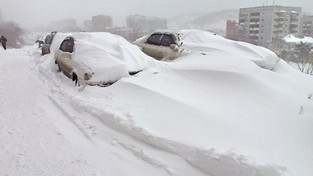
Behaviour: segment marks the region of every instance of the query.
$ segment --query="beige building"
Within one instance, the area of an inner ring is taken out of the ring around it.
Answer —
[[[92,19],[92,25],[93,31],[104,31],[108,28],[111,28],[113,26],[113,22],[111,17],[106,15],[96,15],[98,16],[93,16]]]
[[[234,40],[237,40],[238,38],[238,22],[235,20],[227,20],[226,27],[226,38]]]

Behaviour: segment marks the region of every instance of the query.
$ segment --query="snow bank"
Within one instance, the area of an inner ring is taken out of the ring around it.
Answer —
[[[202,54],[210,54],[222,51],[225,55],[227,53],[230,55],[227,57],[232,57],[236,56],[236,58],[241,59],[246,59],[252,61],[257,65],[262,68],[269,69],[269,70],[273,69],[275,65],[279,60],[276,54],[269,50],[265,48],[253,45],[248,43],[229,40],[222,37],[213,33],[197,30],[181,30],[181,39],[183,42],[182,48],[184,48],[188,52]]]
[[[239,42],[233,42],[216,35],[206,33],[208,38],[203,40],[203,46],[190,39],[184,44],[191,46],[199,47],[199,52],[205,52],[205,54],[197,53],[194,47],[177,59],[148,69],[134,77],[128,77],[105,89],[87,87],[83,94],[77,94],[69,90],[67,92],[72,99],[71,104],[74,109],[89,113],[96,117],[108,127],[132,136],[163,151],[173,153],[179,156],[189,163],[208,175],[217,176],[229,175],[240,176],[248,176],[252,175],[263,176],[273,175],[277,176],[288,175],[309,175],[312,171],[310,165],[313,152],[311,139],[313,134],[311,128],[312,122],[313,102],[309,97],[313,94],[312,78],[294,70],[282,60],[276,62],[276,56],[268,50],[252,45]],[[265,61],[271,59],[275,60],[271,66],[271,71],[256,65],[254,61]],[[151,162],[159,159],[148,157]],[[159,165],[165,165],[162,161]],[[147,149],[138,147],[142,150]]]
[[[68,163],[81,151],[78,163],[85,168],[84,172],[76,171],[59,173],[65,175],[126,175],[162,175],[223,176],[227,175],[242,176],[310,176],[313,172],[312,164],[313,148],[313,99],[313,77],[305,75],[291,68],[286,62],[279,60],[265,69],[255,62],[276,58],[274,54],[265,49],[248,44],[230,41],[214,34],[192,31],[185,31],[184,44],[189,47],[181,57],[171,62],[149,62],[150,57],[140,54],[138,48],[125,44],[96,44],[115,57],[122,53],[121,61],[128,63],[128,59],[135,58],[139,63],[145,65],[146,69],[134,76],[124,77],[111,86],[104,88],[88,86],[80,93],[64,75],[58,72],[50,56],[35,57],[30,61],[32,70],[41,82],[33,90],[33,96],[40,91],[41,99],[48,99],[50,103],[39,103],[42,107],[40,114],[58,114],[50,120],[60,128],[56,134],[62,135],[58,138],[69,153],[64,157],[59,156],[60,163]],[[53,173],[54,167],[61,168],[65,165],[46,167],[45,173]],[[188,32],[196,34],[201,38],[188,38]],[[137,64],[131,61],[127,68],[137,68]],[[107,39],[120,40],[109,35]],[[75,147],[74,155],[69,149]],[[19,94],[27,99],[28,95]]]

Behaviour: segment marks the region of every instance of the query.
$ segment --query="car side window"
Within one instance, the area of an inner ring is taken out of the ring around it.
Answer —
[[[171,44],[175,44],[175,40],[174,40],[172,35],[166,34],[164,34],[162,38],[161,45],[163,46],[167,46],[168,48]]]
[[[147,43],[149,44],[156,45],[160,45],[162,34],[153,34],[147,39]]]
[[[53,37],[50,33],[45,39],[45,43],[47,44],[51,44],[52,42]]]
[[[61,44],[59,49],[64,52],[68,52],[72,53],[74,48],[74,40],[71,36],[70,38],[66,38]]]

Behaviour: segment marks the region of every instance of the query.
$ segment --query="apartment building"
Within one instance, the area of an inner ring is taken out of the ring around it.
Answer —
[[[238,22],[235,20],[227,20],[226,25],[226,38],[228,39],[237,40],[238,38]]]
[[[111,16],[103,15],[98,15],[96,16],[92,16],[92,29],[95,31],[104,31],[108,28],[112,27],[113,25],[113,21]]]
[[[313,37],[313,16],[303,16],[301,22],[302,20],[301,25],[301,36],[304,37],[304,36],[309,37]]]
[[[239,12],[239,40],[251,43],[269,48],[275,41],[280,39],[289,34],[292,34],[296,36],[300,36],[300,24],[302,9],[301,7],[292,7],[272,5],[273,6],[265,6],[246,8],[241,8]]]

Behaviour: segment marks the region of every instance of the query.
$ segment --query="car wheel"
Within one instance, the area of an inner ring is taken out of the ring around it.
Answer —
[[[60,65],[57,63],[56,63],[58,67],[58,72],[61,72],[62,71]]]
[[[72,82],[73,80],[75,84],[73,85],[77,86],[80,86],[78,77],[76,73],[74,71],[72,74]]]

